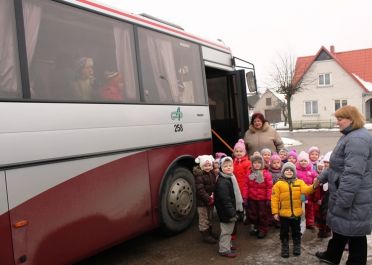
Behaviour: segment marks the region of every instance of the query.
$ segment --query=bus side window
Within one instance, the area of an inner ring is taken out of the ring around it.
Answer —
[[[144,29],[139,28],[139,35],[140,57],[143,82],[144,95],[147,102],[156,103],[174,103],[197,104],[205,103],[204,89],[202,75],[202,69],[199,49],[197,45],[187,41],[182,40],[159,33]]]
[[[21,96],[20,81],[20,75],[18,62],[17,45],[15,24],[14,9],[14,1],[6,1],[2,0],[0,3],[0,98],[13,98]]]
[[[58,101],[94,102],[113,101],[104,97],[101,91],[106,81],[105,72],[110,71],[119,72],[123,79],[123,97],[120,102],[128,101],[139,102],[139,93],[134,46],[134,33],[133,26],[127,23],[117,21],[111,18],[74,8],[65,4],[53,1],[30,0],[25,2],[24,12],[34,10],[25,19],[26,44],[28,52],[29,69],[32,99],[38,99]],[[32,23],[33,27],[26,27]]]

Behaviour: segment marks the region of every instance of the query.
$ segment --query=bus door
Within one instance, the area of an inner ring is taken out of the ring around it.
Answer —
[[[206,67],[206,73],[208,97],[211,121],[213,146],[213,152],[223,152],[230,156],[232,152],[228,145],[232,148],[239,138],[243,138],[245,131],[248,129],[249,123],[247,97],[246,89],[245,74],[245,70],[229,71]]]

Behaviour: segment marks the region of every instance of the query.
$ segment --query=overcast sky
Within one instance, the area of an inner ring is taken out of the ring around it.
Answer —
[[[335,52],[368,48],[372,48],[372,0],[366,0],[232,0],[223,1],[201,0],[189,0],[185,1],[165,0],[134,0],[130,1],[118,0],[100,0],[108,4],[133,13],[146,13],[182,26],[186,31],[211,40],[222,39],[226,45],[231,48],[233,55],[249,61],[255,64],[258,84],[260,90],[264,90],[265,86],[269,82],[273,64],[278,60],[279,55],[286,56],[290,55],[294,57],[301,56],[314,55],[322,45],[329,49],[329,45],[335,45]]]

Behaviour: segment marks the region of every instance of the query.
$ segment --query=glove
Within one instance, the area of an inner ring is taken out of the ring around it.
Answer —
[[[208,205],[211,206],[215,205],[214,204],[214,199],[211,195],[211,197],[209,197]]]
[[[230,221],[228,222],[236,222],[238,220],[238,216],[236,215],[228,220]]]

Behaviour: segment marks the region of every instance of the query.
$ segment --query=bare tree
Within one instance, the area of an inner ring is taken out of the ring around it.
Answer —
[[[274,71],[271,77],[271,81],[273,88],[277,93],[285,95],[286,102],[286,106],[285,111],[283,108],[283,116],[287,118],[290,132],[293,130],[291,111],[291,100],[294,94],[295,94],[305,87],[304,80],[295,75],[295,61],[293,55],[278,55],[279,59],[278,63],[274,63]]]

